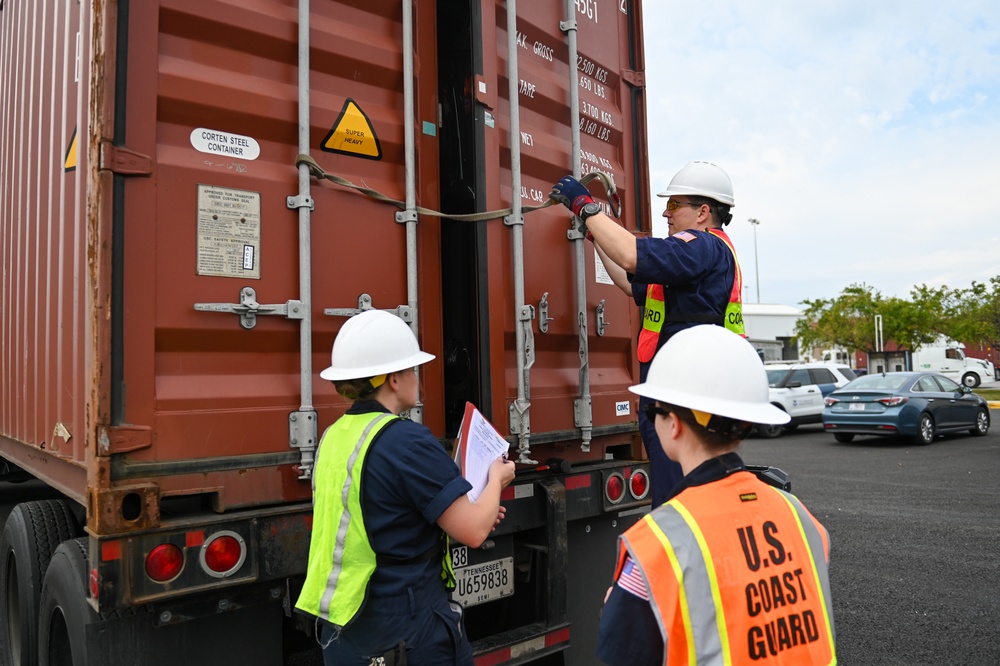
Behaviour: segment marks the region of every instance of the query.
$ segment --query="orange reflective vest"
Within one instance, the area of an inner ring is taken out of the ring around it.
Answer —
[[[664,641],[664,665],[692,664],[796,664],[836,664],[834,628],[828,571],[829,544],[827,531],[794,496],[767,485],[750,472],[740,470],[710,484],[688,488],[635,524],[620,537],[616,582],[629,555],[640,568],[650,594],[650,602]]]
[[[665,308],[663,284],[648,284],[642,328],[638,340],[638,355],[640,362],[650,362],[658,348],[660,332],[665,321],[689,321],[693,323],[717,323],[746,338],[742,312],[742,274],[733,244],[722,229],[709,229],[707,232],[720,239],[732,253],[734,262],[734,278],[728,305],[723,316],[713,314],[677,313],[666,314]]]

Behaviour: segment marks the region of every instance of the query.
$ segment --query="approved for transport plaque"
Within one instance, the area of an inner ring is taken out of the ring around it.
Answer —
[[[261,194],[257,192],[210,186],[198,184],[198,214],[197,275],[260,279]]]

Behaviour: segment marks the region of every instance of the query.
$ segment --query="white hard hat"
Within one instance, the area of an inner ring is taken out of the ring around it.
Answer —
[[[366,378],[403,370],[426,363],[436,357],[420,350],[416,337],[406,323],[391,313],[379,310],[367,310],[350,318],[342,327],[332,346],[331,365],[319,374],[323,379],[335,381]]]
[[[786,412],[770,404],[767,375],[763,364],[752,345],[740,336],[720,326],[706,324],[683,329],[672,336],[653,357],[645,383],[629,387],[632,392],[658,401],[740,421],[764,424],[785,424],[791,419]]]
[[[668,186],[663,192],[658,193],[658,197],[669,197],[675,195],[701,196],[709,198],[731,207],[735,206],[732,181],[723,169],[712,163],[704,161],[691,161],[686,165],[673,177]]]

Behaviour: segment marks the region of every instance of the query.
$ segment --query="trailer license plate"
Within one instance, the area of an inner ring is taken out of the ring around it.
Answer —
[[[849,403],[849,411],[864,411],[865,407],[864,403]]]
[[[453,600],[465,606],[471,606],[514,595],[513,571],[513,557],[507,557],[473,565],[455,568],[456,586],[452,594]]]

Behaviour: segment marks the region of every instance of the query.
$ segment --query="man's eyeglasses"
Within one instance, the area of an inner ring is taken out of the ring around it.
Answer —
[[[669,212],[673,212],[677,210],[680,206],[685,205],[696,207],[700,207],[705,204],[696,203],[694,202],[678,201],[672,198],[667,200],[666,209]]]
[[[644,406],[644,412],[646,417],[649,422],[654,423],[658,414],[665,417],[669,415],[669,411],[655,402],[651,402]]]

